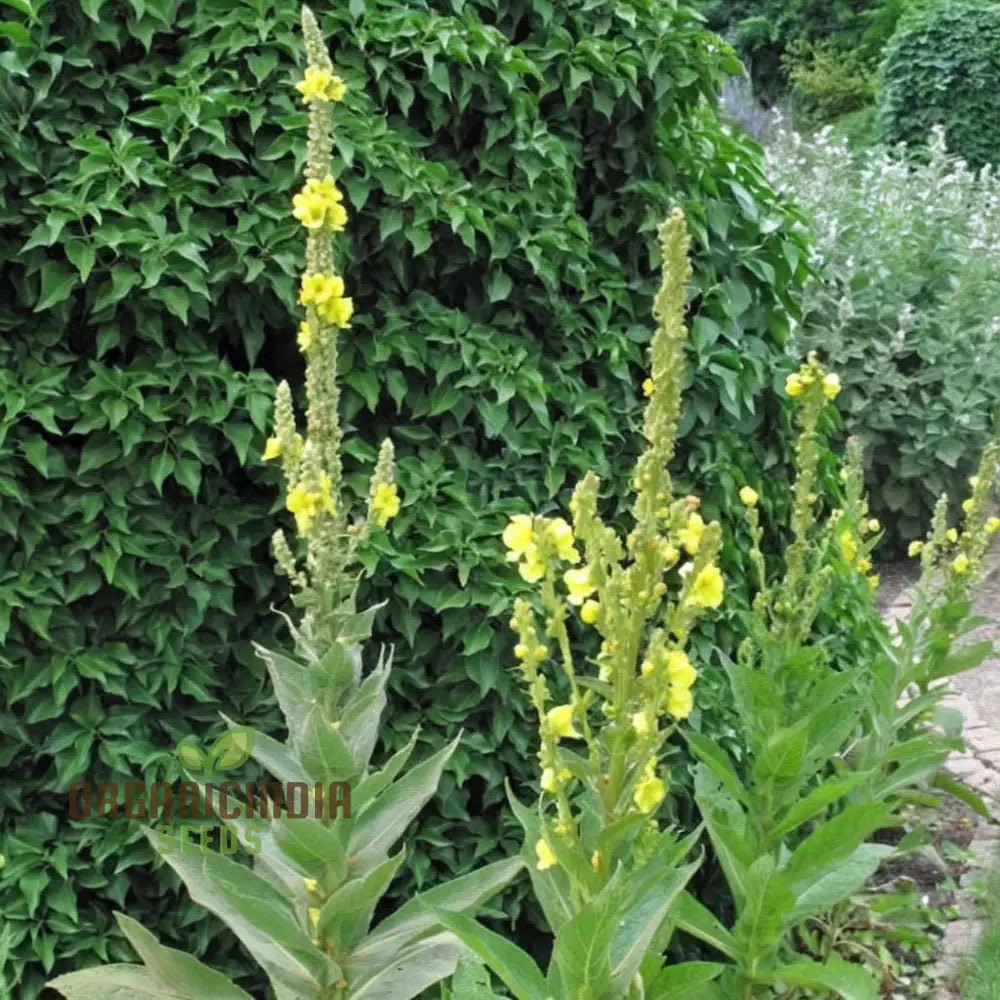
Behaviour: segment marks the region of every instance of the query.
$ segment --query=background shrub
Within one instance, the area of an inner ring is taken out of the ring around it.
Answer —
[[[789,63],[786,57],[804,44],[810,49],[820,45],[820,54],[836,52],[842,56],[849,55],[851,62],[866,69],[877,63],[902,14],[918,0],[739,0],[697,0],[697,5],[707,18],[709,25],[727,38],[749,65],[759,96],[770,105],[787,95],[796,81],[795,67],[801,65],[801,58]],[[825,92],[843,91],[845,83],[832,80],[826,81]],[[816,70],[824,73],[824,60],[817,60]]]
[[[4,361],[6,399],[2,484],[10,623],[4,647],[3,871],[0,906],[16,937],[7,977],[31,1000],[48,971],[63,971],[126,954],[109,914],[123,904],[159,935],[238,973],[242,961],[219,925],[147,873],[151,855],[128,821],[67,822],[62,792],[71,779],[177,777],[170,749],[181,735],[211,736],[218,710],[272,731],[278,722],[260,666],[245,654],[245,640],[270,627],[269,603],[284,600],[265,551],[276,478],[256,465],[274,376],[300,377],[290,315],[302,240],[288,208],[304,154],[305,116],[290,86],[299,73],[298,2],[84,0],[78,5],[46,5],[31,26],[11,20],[0,88]],[[702,494],[706,517],[743,518],[734,492],[745,480],[762,489],[766,522],[782,524],[788,424],[777,390],[792,365],[783,356],[807,253],[791,217],[762,176],[758,147],[719,122],[711,101],[736,58],[686,10],[645,3],[316,3],[350,91],[337,116],[336,163],[352,217],[344,248],[345,277],[358,309],[342,355],[348,460],[369,466],[376,441],[393,434],[404,505],[367,598],[388,599],[379,635],[398,642],[394,700],[382,751],[401,745],[419,722],[427,746],[466,728],[436,804],[418,824],[400,893],[513,848],[502,781],[526,782],[535,734],[526,722],[505,622],[522,581],[504,564],[499,534],[510,512],[565,506],[575,478],[591,467],[604,477],[612,509],[640,440],[638,387],[656,282],[654,230],[673,202],[684,206],[696,241],[692,360],[676,486]],[[709,670],[699,685],[699,724],[722,743],[734,743],[721,673]],[[736,646],[736,611],[693,638],[703,663]],[[729,540],[723,557],[734,609],[740,607],[743,543]],[[520,888],[504,904],[519,914]]]
[[[817,347],[840,374],[845,388],[837,400],[847,428],[865,443],[868,482],[874,511],[888,531],[886,543],[899,545],[926,532],[935,499],[945,490],[955,504],[968,495],[967,478],[990,432],[992,412],[1000,401],[1000,362],[995,349],[1000,330],[1000,184],[990,172],[979,177],[947,153],[940,131],[933,137],[927,164],[909,164],[885,151],[870,150],[858,156],[826,130],[810,141],[784,130],[768,150],[768,173],[811,221],[813,275],[804,291],[805,321],[793,340],[799,351]]]
[[[884,138],[891,143],[903,141],[913,144],[925,142],[934,126],[946,127],[949,148],[976,168],[996,160],[1000,136],[1000,125],[992,96],[1000,85],[1000,6],[990,0],[934,0],[919,6],[901,21],[886,50],[884,77],[879,109],[879,124]]]

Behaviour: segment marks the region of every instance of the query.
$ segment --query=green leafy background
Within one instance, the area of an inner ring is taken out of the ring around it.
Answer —
[[[275,472],[259,464],[275,377],[302,377],[293,337],[295,284],[304,242],[289,210],[305,153],[305,116],[292,87],[302,64],[297,5],[289,0],[87,0],[43,7],[36,21],[6,11],[0,92],[0,258],[3,406],[0,470],[4,626],[0,825],[7,864],[0,881],[0,907],[14,935],[8,978],[30,1000],[50,974],[131,955],[110,915],[123,907],[157,934],[235,973],[248,967],[231,938],[180,894],[133,822],[67,821],[64,796],[70,780],[179,778],[173,746],[193,732],[205,743],[219,731],[218,712],[271,732],[279,726],[262,667],[249,654],[248,639],[271,642],[285,588],[272,574],[265,544],[281,509]],[[384,749],[400,747],[419,723],[424,752],[466,729],[434,805],[417,824],[397,895],[518,848],[502,781],[530,795],[535,739],[510,656],[509,607],[524,585],[504,562],[498,535],[509,513],[564,509],[574,482],[589,467],[604,477],[613,512],[640,440],[642,362],[658,278],[654,230],[674,202],[685,208],[695,238],[691,357],[676,488],[703,496],[705,514],[735,525],[743,516],[734,492],[746,481],[761,490],[766,520],[784,523],[789,427],[779,390],[793,363],[783,353],[807,256],[799,230],[761,175],[758,148],[717,119],[713,94],[737,60],[690,12],[657,1],[316,3],[349,94],[336,113],[335,165],[352,217],[340,249],[358,315],[344,341],[343,376],[349,488],[361,493],[380,437],[393,435],[404,510],[372,550],[363,598],[388,601],[377,634],[398,644]],[[745,557],[742,541],[726,541],[729,610],[692,640],[706,670],[692,722],[738,753],[715,649],[734,649]],[[533,922],[520,884],[501,903],[512,919]],[[685,768],[677,767],[678,816],[692,814]]]
[[[886,142],[922,143],[936,124],[946,128],[949,148],[977,169],[995,160],[1000,133],[990,95],[1000,84],[1000,64],[996,59],[1000,40],[1000,8],[989,0],[940,0],[936,3],[919,5],[900,24],[885,51],[884,84],[879,99],[879,124]]]

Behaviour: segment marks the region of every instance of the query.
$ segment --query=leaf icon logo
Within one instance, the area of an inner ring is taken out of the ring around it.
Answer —
[[[206,778],[211,778],[215,770],[222,771],[235,770],[248,760],[252,753],[254,742],[254,730],[249,727],[237,727],[222,734],[205,753],[191,736],[177,745],[176,755],[187,770],[204,772]]]

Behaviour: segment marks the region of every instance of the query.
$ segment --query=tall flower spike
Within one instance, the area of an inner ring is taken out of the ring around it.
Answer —
[[[353,312],[353,300],[345,294],[345,279],[334,270],[333,233],[344,230],[347,220],[344,198],[331,174],[333,104],[343,98],[347,86],[335,72],[314,14],[306,7],[302,7],[302,25],[308,64],[296,88],[308,109],[308,146],[304,185],[291,199],[291,213],[302,225],[306,234],[305,270],[300,280],[299,303],[306,313],[298,322],[296,338],[305,363],[305,435],[298,434],[289,384],[279,383],[275,404],[275,427],[264,452],[265,459],[281,459],[286,491],[286,507],[294,517],[296,532],[305,550],[304,569],[300,570],[288,539],[280,532],[273,537],[273,551],[279,570],[293,581],[297,604],[306,610],[303,623],[314,638],[320,621],[333,626],[337,611],[353,600],[356,550],[373,522],[383,526],[398,509],[399,501],[392,479],[392,450],[387,441],[383,446],[373,480],[367,522],[349,527],[342,495],[341,428],[339,419],[338,332],[349,325]]]

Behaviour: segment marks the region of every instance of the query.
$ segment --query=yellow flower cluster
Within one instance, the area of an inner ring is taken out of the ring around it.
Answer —
[[[304,306],[314,306],[321,317],[328,322],[341,328],[347,327],[353,312],[353,298],[343,296],[345,288],[343,280],[339,275],[313,274],[305,274],[302,279],[300,288],[299,303]]]
[[[346,92],[346,84],[341,78],[325,69],[314,66],[308,66],[305,71],[303,79],[296,84],[296,88],[302,96],[304,102],[308,104],[315,101],[330,102],[337,102],[341,100]]]
[[[786,379],[785,389],[789,396],[794,397],[801,396],[813,383],[813,376],[808,371],[792,373]],[[841,388],[839,375],[835,373],[827,373],[822,378],[821,383],[824,396],[829,400],[834,400],[839,393]]]
[[[710,564],[701,570],[695,578],[688,596],[689,602],[699,607],[716,608],[721,604],[724,594],[724,581],[721,573],[716,566]]]
[[[318,489],[309,489],[301,483],[289,492],[286,501],[286,508],[294,515],[299,534],[303,536],[308,535],[317,513],[324,512],[332,516],[337,515],[332,493],[332,481],[328,472],[320,475]]]
[[[321,180],[309,179],[301,191],[293,197],[293,214],[307,229],[316,230],[326,227],[332,231],[343,231],[347,221],[347,213],[343,203],[343,195],[336,186],[332,177],[328,175]]]
[[[511,517],[502,535],[503,541],[508,550],[506,557],[508,561],[517,562],[520,574],[526,582],[536,582],[543,577],[550,562],[553,558],[576,564],[580,560],[571,526],[562,518],[533,518],[528,515],[516,515]],[[566,581],[570,589],[571,603],[579,603],[594,590],[586,581],[586,577],[576,574]]]
[[[371,508],[376,521],[381,527],[385,527],[389,520],[398,514],[401,504],[396,484],[392,482],[377,484],[372,500]]]
[[[666,708],[670,715],[677,719],[683,719],[689,716],[693,708],[692,688],[698,676],[687,655],[682,649],[671,649],[666,651],[658,650],[643,662],[640,669],[641,675],[645,678],[665,676],[667,683],[667,695]]]
[[[650,814],[658,807],[665,797],[666,791],[665,783],[655,772],[655,760],[650,757],[640,780],[633,791],[633,800],[640,812]]]

